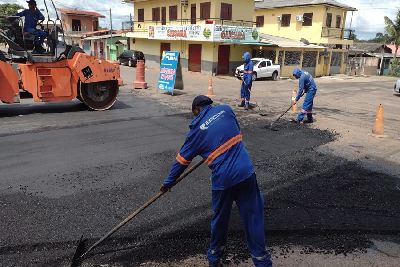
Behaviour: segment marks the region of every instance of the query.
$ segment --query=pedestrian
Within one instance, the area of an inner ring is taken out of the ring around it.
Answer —
[[[44,21],[44,17],[37,7],[37,4],[35,0],[31,0],[27,1],[29,8],[30,9],[26,9],[21,12],[16,14],[16,16],[23,17],[25,17],[24,29],[24,33],[29,33],[35,36],[34,42],[35,48],[34,47],[34,52],[40,53],[44,53],[46,51],[45,50],[42,46],[44,39],[48,36],[48,32],[36,28],[38,24],[39,21]]]
[[[195,157],[200,154],[212,171],[211,179],[212,185],[212,203],[213,215],[211,223],[211,240],[207,255],[210,266],[218,266],[223,255],[227,240],[229,219],[233,202],[235,201],[244,224],[248,247],[255,266],[263,267],[272,265],[270,256],[267,252],[265,243],[264,220],[264,207],[263,198],[259,189],[254,168],[243,142],[239,124],[231,107],[227,105],[212,106],[213,101],[209,97],[200,95],[193,100],[192,111],[195,116],[189,127],[190,129],[185,142],[176,158],[171,170],[160,190],[164,192],[170,189],[175,181],[184,171]]]
[[[297,120],[294,120],[294,122],[305,123],[313,123],[312,108],[313,110],[313,101],[315,96],[317,92],[317,87],[312,75],[305,71],[301,70],[297,68],[293,72],[294,77],[299,80],[298,92],[293,104],[296,104],[305,93],[306,95],[301,112],[298,113]],[[307,120],[304,121],[305,116],[307,116]]]
[[[241,103],[238,107],[245,107],[246,110],[248,110],[249,106],[251,93],[253,77],[253,68],[254,68],[252,60],[251,62],[251,57],[249,52],[245,52],[242,57],[244,61],[244,67],[242,80],[241,91]]]

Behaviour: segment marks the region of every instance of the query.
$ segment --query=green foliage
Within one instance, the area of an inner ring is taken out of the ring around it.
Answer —
[[[394,55],[394,59],[396,57],[396,53],[397,51],[400,44],[400,9],[396,12],[396,16],[394,20],[392,20],[388,17],[386,16],[384,17],[385,23],[385,31],[387,35],[387,40],[385,40],[389,43],[393,43],[395,45],[396,49],[395,48],[396,51],[393,51]]]
[[[15,15],[18,11],[19,9],[23,9],[23,7],[17,4],[0,4],[0,16],[8,16]],[[3,18],[0,18],[0,29],[4,29],[8,24],[7,20]]]
[[[400,77],[400,60],[398,59],[396,59],[392,61],[391,64],[390,70],[390,74],[394,76]]]

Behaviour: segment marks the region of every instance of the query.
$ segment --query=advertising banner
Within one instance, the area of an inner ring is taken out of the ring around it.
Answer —
[[[148,39],[171,40],[182,40],[199,41],[222,42],[242,43],[257,42],[259,41],[259,33],[257,29],[252,27],[219,25],[211,24],[198,25],[192,24],[194,25],[169,25],[149,26],[148,35],[149,33]]]
[[[177,70],[179,59],[179,52],[175,51],[163,51],[162,57],[160,65],[160,74],[158,84],[158,89],[173,93],[174,88],[176,79]]]

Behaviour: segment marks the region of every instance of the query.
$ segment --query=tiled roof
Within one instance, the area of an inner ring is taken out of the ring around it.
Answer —
[[[357,11],[357,9],[347,5],[338,2],[334,0],[264,0],[262,1],[255,1],[255,8],[258,9],[269,9],[285,7],[303,6],[314,5],[326,5],[333,6],[345,9],[349,11]]]
[[[104,18],[105,16],[96,12],[90,11],[80,10],[76,9],[58,8],[58,11],[63,14],[69,15],[86,16],[93,17]]]

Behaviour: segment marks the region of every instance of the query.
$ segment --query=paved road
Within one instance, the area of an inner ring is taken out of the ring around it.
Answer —
[[[183,140],[190,118],[189,114],[128,93],[122,93],[115,108],[105,112],[88,112],[77,102],[64,104],[32,105],[28,102],[20,106],[0,106],[0,207],[0,266],[67,266],[81,233],[93,242],[156,192]],[[252,122],[242,129],[248,148],[253,158],[266,202],[267,234],[271,246],[289,248],[293,243],[327,253],[346,253],[371,247],[371,235],[393,240],[400,229],[400,189],[399,178],[366,170],[355,162],[317,152],[318,147],[335,139],[334,135],[329,132],[282,123],[279,132],[265,130],[260,122]],[[163,262],[167,260],[175,261],[204,253],[209,239],[210,195],[209,170],[202,166],[183,183],[108,241],[105,245],[97,249],[86,262],[90,266],[98,264],[111,264],[115,266],[135,266],[148,261]],[[248,259],[237,211],[232,219],[228,253],[236,260]],[[274,251],[275,258],[283,251]]]

